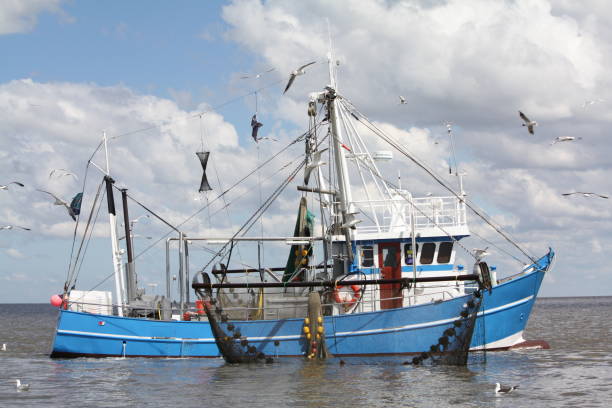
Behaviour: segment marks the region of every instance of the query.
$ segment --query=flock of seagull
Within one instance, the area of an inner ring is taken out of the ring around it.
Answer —
[[[73,220],[76,220],[76,215],[75,211],[66,200],[64,200],[53,193],[45,190],[37,189],[35,190],[46,194],[55,200],[52,204],[65,207],[68,213]],[[73,173],[65,169],[54,169],[49,173],[49,178],[61,178],[67,176],[73,177],[76,181],[79,178]],[[0,225],[0,230],[6,230],[21,229],[27,231],[31,231],[31,228],[18,225],[12,225]],[[25,187],[24,183],[17,181],[12,181],[8,183],[0,186],[0,190],[9,190],[9,186],[14,185],[20,187]]]
[[[522,126],[526,127],[528,131],[531,135],[535,135],[534,127],[539,126],[537,122],[530,119],[522,112],[518,110],[520,118],[523,120]],[[605,199],[609,199],[609,195],[590,192],[583,192],[573,191],[575,192],[563,193],[562,192],[562,196],[567,197],[574,195],[581,195],[588,198],[597,197]],[[583,139],[581,137],[567,136],[559,136],[554,139],[550,144],[551,145],[561,142],[569,142]],[[595,103],[604,101],[602,99],[586,101],[583,106],[584,108]]]
[[[29,391],[30,387],[30,385],[29,384],[21,383],[21,379],[15,379],[16,388],[17,392],[28,391]],[[6,343],[3,343],[0,349],[1,352],[6,352],[7,348]]]
[[[305,69],[317,62],[314,61],[303,65],[291,72],[283,93],[284,94],[289,90],[297,77],[306,73]],[[37,189],[35,190],[50,195],[54,200],[54,205],[63,206],[67,209],[69,215],[76,220],[73,210],[67,201],[48,191]],[[523,112],[519,111],[519,115],[523,122],[522,126],[526,127],[528,131],[531,135],[535,135],[535,128],[539,123],[528,118]],[[76,181],[78,178],[75,174],[65,169],[54,169],[49,173],[49,178],[59,178],[69,176],[74,177]],[[495,389],[495,394],[498,395],[508,394],[520,387],[518,385],[510,386],[506,386],[496,382]],[[579,192],[562,193],[563,196],[581,195],[588,198],[593,197],[597,197],[608,199],[608,195],[590,192]],[[261,140],[257,136],[259,128],[264,124],[257,122],[256,114],[251,118],[252,136],[255,141]],[[560,136],[551,141],[551,145],[562,142],[568,142],[582,139],[581,137],[565,136]],[[274,71],[274,67],[265,71],[254,74],[244,74],[240,79],[260,78],[265,74]],[[17,392],[26,391],[30,390],[30,385],[21,383],[20,379],[15,379]],[[4,185],[0,185],[0,190],[8,190],[11,184],[25,188],[24,184],[18,181],[13,181]],[[19,228],[30,232],[31,228],[15,225],[0,226],[0,230],[11,230],[15,228]],[[475,249],[474,252],[478,258],[482,258],[488,254],[485,249]],[[585,108],[599,102],[603,102],[603,99],[586,101],[582,107]],[[399,104],[403,105],[408,103],[404,97],[399,95]],[[3,344],[0,351],[6,351],[6,344]]]

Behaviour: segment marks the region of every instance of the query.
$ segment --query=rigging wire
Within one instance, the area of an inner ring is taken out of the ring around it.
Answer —
[[[402,147],[400,144],[387,135],[374,124],[363,114],[358,110],[347,100],[343,98],[341,101],[345,109],[358,113],[364,121],[359,120],[362,123],[375,134],[412,161],[432,177],[439,184],[460,200],[478,216],[483,220],[535,264],[537,260],[524,249],[520,246],[506,233],[502,230],[501,226],[497,226],[489,216],[475,204],[461,195],[457,193],[431,169],[424,163],[419,160]]]
[[[93,226],[89,232],[89,236],[88,236],[86,245],[85,245],[83,257],[82,257],[73,279],[73,285],[75,285],[83,265],[85,259],[85,255],[89,246],[94,230]],[[96,223],[99,216],[102,205],[103,198],[107,192],[103,188],[102,195],[98,203],[98,208],[96,212],[96,217],[95,217],[92,225],[95,226]]]
[[[247,174],[209,202],[206,205],[199,209],[176,226],[178,228],[188,222],[212,204],[223,197],[237,186],[250,177],[259,169],[265,166],[287,150],[292,146],[302,140],[308,134],[308,130],[300,135],[283,148],[276,153],[263,163],[254,169],[250,170]],[[134,260],[135,260],[148,251],[169,235],[173,231],[169,231],[138,254],[134,256]],[[317,125],[321,127],[321,122]]]
[[[75,225],[72,242],[68,268],[67,273],[65,284],[65,290],[67,290],[69,283],[72,266],[75,246],[76,244],[76,240],[78,229],[80,218],[80,213],[78,214]],[[89,160],[86,166],[81,190],[81,194],[84,194],[89,168]],[[77,260],[74,260],[76,264]],[[78,254],[76,258],[78,259]]]
[[[212,112],[215,112],[224,107],[230,104],[238,101],[248,97],[258,92],[263,90],[274,86],[280,83],[284,82],[284,80],[279,80],[263,86],[255,90],[231,99],[214,106],[211,106],[210,108],[194,114],[187,117],[187,119],[193,119],[201,115]],[[110,137],[111,140],[120,138],[138,133],[143,132],[170,125],[180,121],[185,120],[185,118],[180,118],[157,125],[154,125],[132,131],[127,132]]]
[[[89,234],[88,243],[93,231],[93,227],[97,219],[97,215],[92,226],[91,222],[96,205],[100,202],[98,200],[104,181],[102,181],[99,186],[96,195],[92,204],[91,210],[84,230],[82,239],[73,262],[71,261],[70,269],[68,272],[67,278],[65,284],[65,291],[69,289],[75,282],[78,275],[77,268],[77,264],[79,260],[88,231],[90,235]],[[83,261],[84,255],[81,259],[81,266]],[[87,247],[88,244],[85,247],[85,252]],[[71,257],[72,259],[72,252]],[[73,245],[74,248],[74,242]]]
[[[224,245],[218,252],[218,255],[214,257],[199,271],[203,272],[212,264],[214,260],[218,258],[231,242],[233,247],[234,238],[241,234],[244,236],[253,226],[257,221],[286,187],[295,177],[299,171],[305,164],[307,160],[303,159],[290,174],[289,176],[285,178],[281,184],[266,200],[263,205],[258,208],[255,212]]]

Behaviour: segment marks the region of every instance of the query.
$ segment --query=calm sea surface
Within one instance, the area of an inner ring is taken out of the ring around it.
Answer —
[[[592,298],[551,298],[537,300],[526,335],[526,339],[542,339],[550,342],[551,350],[533,350],[487,353],[485,361],[476,355],[467,367],[416,367],[401,365],[407,358],[377,359],[347,358],[344,366],[336,358],[322,363],[308,363],[301,360],[283,359],[271,365],[231,366],[218,359],[85,359],[53,360],[48,358],[57,312],[51,306],[0,304],[0,345],[6,342],[8,351],[0,353],[0,407],[235,407],[240,408],[263,407],[439,407],[454,406],[477,407],[612,407],[612,297]],[[520,384],[520,389],[510,395],[494,396],[494,383]],[[31,391],[17,393],[14,382],[17,377],[31,385]]]

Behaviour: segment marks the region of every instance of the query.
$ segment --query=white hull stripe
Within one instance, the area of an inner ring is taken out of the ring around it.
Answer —
[[[215,342],[214,338],[170,338],[146,336],[137,336],[116,334],[88,332],[69,330],[57,330],[58,334],[87,336],[91,337],[128,339],[144,341],[177,342]],[[388,328],[355,331],[337,332],[335,336],[338,337],[353,336],[380,333],[392,332],[432,327],[447,324],[462,318],[458,316],[453,318],[421,323]],[[522,299],[494,308],[479,312],[478,316],[486,315],[502,311],[527,302],[535,296],[531,295]],[[299,335],[276,336],[268,337],[249,337],[246,339],[250,341],[291,340],[299,339],[303,336]]]
[[[390,332],[426,328],[447,324],[462,318],[458,316],[453,318],[416,324],[400,326],[399,327],[375,329],[358,331],[354,331],[340,332],[336,333],[336,337],[346,336]],[[478,312],[478,316],[481,316],[490,314],[516,306],[527,302],[533,298],[533,294],[527,297],[492,309]]]

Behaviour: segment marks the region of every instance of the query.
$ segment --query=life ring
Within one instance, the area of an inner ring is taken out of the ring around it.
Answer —
[[[361,287],[357,285],[351,285],[350,287],[353,293],[348,300],[346,295],[342,296],[340,295],[341,290],[339,290],[345,286],[336,286],[332,294],[332,298],[336,303],[345,305],[346,306],[350,306],[356,303],[361,297]],[[349,293],[351,292],[341,291],[344,293]]]

